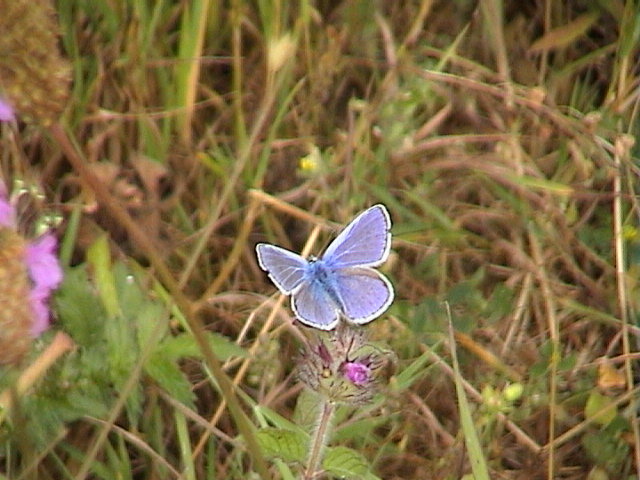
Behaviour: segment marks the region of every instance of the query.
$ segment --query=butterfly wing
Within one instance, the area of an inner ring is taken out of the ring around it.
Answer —
[[[308,265],[308,261],[299,255],[283,248],[268,244],[261,243],[256,246],[256,251],[259,265],[263,270],[267,272],[269,277],[281,292],[288,295],[301,286],[305,279],[305,272]]]
[[[292,308],[297,318],[305,325],[324,330],[331,330],[337,325],[341,313],[350,321],[360,324],[368,323],[382,314],[392,303],[394,296],[393,287],[386,277],[369,267],[379,266],[388,256],[391,244],[391,222],[386,206],[376,205],[358,215],[329,245],[322,258],[323,269],[313,269],[308,261],[299,255],[282,248],[263,243],[255,246],[259,264],[282,293],[292,295]],[[322,270],[325,277],[318,274]]]
[[[394,300],[394,291],[393,287],[387,278],[377,271],[367,267],[352,267],[336,271],[334,277],[334,284],[341,303],[341,308],[346,318],[354,323],[363,324],[370,322],[384,313]]]
[[[323,330],[331,330],[336,326],[339,320],[339,308],[329,295],[327,291],[322,285],[317,282],[305,282],[292,296],[292,308],[297,318],[305,325]]]
[[[379,204],[371,207],[360,214],[331,242],[322,257],[327,263],[337,268],[360,266],[377,266],[384,262],[388,256],[391,244],[391,223],[389,213],[384,205]]]

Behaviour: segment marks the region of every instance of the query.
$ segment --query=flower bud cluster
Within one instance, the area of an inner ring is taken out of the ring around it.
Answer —
[[[314,332],[314,336],[305,346],[301,354],[298,371],[299,378],[310,389],[322,395],[333,403],[358,404],[368,403],[378,390],[381,370],[389,363],[391,354],[368,342],[363,329],[341,322],[338,328],[329,332]]]

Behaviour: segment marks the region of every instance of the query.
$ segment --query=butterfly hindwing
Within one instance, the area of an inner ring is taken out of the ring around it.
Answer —
[[[340,295],[342,313],[349,320],[358,324],[366,324],[379,316],[392,304],[394,297],[394,291],[392,285],[386,277],[377,271],[367,267],[352,267],[335,272],[334,280],[336,288]]]
[[[304,283],[292,296],[292,308],[298,319],[306,325],[323,330],[331,330],[336,326],[339,320],[339,308],[322,286],[316,282]]]

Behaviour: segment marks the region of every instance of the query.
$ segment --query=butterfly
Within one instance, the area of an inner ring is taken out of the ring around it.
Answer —
[[[283,294],[290,295],[292,309],[297,318],[305,325],[323,330],[331,330],[337,326],[341,316],[355,324],[366,324],[383,314],[394,300],[394,288],[386,277],[372,268],[381,265],[388,257],[391,244],[391,220],[385,205],[379,204],[368,208],[351,221],[329,245],[320,258],[312,257],[308,260],[293,252],[271,244],[260,243],[255,247],[259,265]]]

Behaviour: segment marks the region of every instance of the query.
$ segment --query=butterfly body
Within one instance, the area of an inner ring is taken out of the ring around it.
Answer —
[[[381,315],[390,305],[394,297],[393,287],[386,277],[372,268],[384,262],[389,254],[391,240],[389,215],[384,205],[376,205],[359,214],[338,236],[328,247],[321,257],[308,260],[295,253],[273,245],[261,243],[256,246],[259,264],[282,293],[292,296],[292,308],[297,318],[306,325],[324,330],[330,330],[336,326],[341,316],[351,322],[360,324],[367,323]]]
[[[311,259],[305,271],[305,280],[310,283],[311,288],[326,292],[327,295],[333,303],[344,312],[344,302],[341,296],[339,286],[336,281],[337,269],[329,263],[321,259]]]

